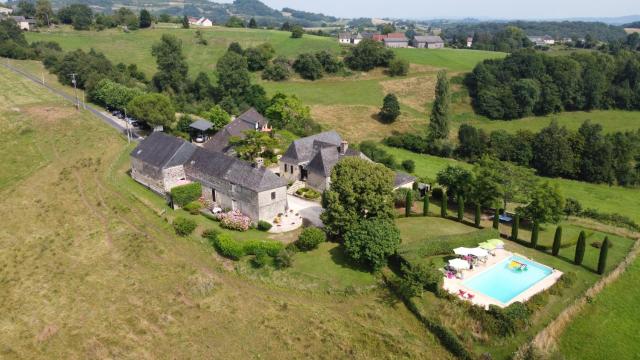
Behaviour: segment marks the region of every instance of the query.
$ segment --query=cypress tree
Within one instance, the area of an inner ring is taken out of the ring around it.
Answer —
[[[519,223],[519,214],[515,214],[514,218],[513,219],[512,228],[511,239],[515,241],[518,239]]]
[[[429,206],[429,195],[430,194],[426,193],[423,200],[423,216],[428,216]]]
[[[603,274],[605,273],[607,258],[608,253],[608,249],[610,245],[608,237],[605,237],[600,250],[600,254],[598,264],[598,273],[602,275]]]
[[[552,255],[556,257],[559,253],[561,245],[562,235],[562,227],[558,226],[556,230],[552,247]]]
[[[533,225],[531,237],[531,247],[535,249],[537,246],[539,234],[539,226],[537,222],[534,222]]]
[[[474,223],[476,227],[480,227],[481,217],[481,208],[480,204],[476,204],[475,213]]]
[[[184,29],[188,29],[190,26],[188,18],[186,15],[184,15],[182,21],[182,26]]]
[[[435,94],[435,98],[430,116],[429,129],[429,136],[433,139],[447,139],[449,132],[449,107],[451,99],[449,83],[447,78],[446,71],[443,70],[438,73]]]
[[[586,236],[584,231],[581,231],[577,242],[575,253],[574,263],[577,265],[581,265],[583,261],[585,251],[586,247]]]
[[[413,195],[412,191],[408,191],[406,195],[405,204],[405,217],[409,217],[411,215],[411,211],[413,204]]]
[[[495,229],[499,229],[499,217],[500,209],[496,207],[493,220],[493,228]]]
[[[462,196],[458,195],[457,200],[458,206],[457,217],[459,222],[462,222],[464,217],[464,199]]]
[[[445,191],[442,192],[441,209],[441,217],[446,218],[447,216],[447,195]]]

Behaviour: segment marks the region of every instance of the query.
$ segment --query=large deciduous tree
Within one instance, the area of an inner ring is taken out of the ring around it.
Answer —
[[[325,210],[322,214],[321,218],[329,235],[339,238],[344,235],[350,226],[357,223],[363,219],[369,219],[390,220],[394,218],[393,197],[393,185],[394,173],[382,165],[374,163],[355,157],[348,157],[341,160],[333,169],[331,175],[332,180],[330,189],[325,191],[324,200]]]
[[[374,271],[379,270],[387,264],[387,258],[395,253],[400,243],[400,235],[399,231],[393,222],[388,219],[363,219],[348,229],[344,235],[344,244],[347,255],[352,259]]]
[[[158,71],[153,77],[153,83],[158,90],[176,94],[180,94],[184,92],[188,83],[188,65],[182,51],[182,42],[176,36],[169,34],[163,34],[160,41],[152,46],[152,54],[156,59]]]
[[[383,105],[378,115],[381,121],[385,123],[391,123],[395,121],[401,113],[400,109],[400,105],[397,98],[395,94],[387,94],[383,100]]]
[[[162,94],[155,93],[151,94],[146,94],[138,96],[132,99],[127,106],[128,113],[132,115],[135,118],[152,126],[169,126],[175,119],[175,110],[169,98]]]
[[[251,85],[250,76],[246,59],[235,52],[228,51],[217,61],[216,68],[218,76],[218,83],[225,95],[235,99],[243,97],[246,93]]]
[[[395,54],[389,49],[385,48],[381,42],[374,41],[370,39],[365,39],[352,48],[350,53],[345,58],[345,63],[350,69],[360,71],[368,71],[380,66],[384,67],[388,66],[390,61],[394,58]]]
[[[530,202],[525,206],[520,209],[523,216],[530,219],[534,222],[541,224],[550,222],[557,223],[559,222],[562,216],[564,207],[564,199],[557,186],[553,186],[546,182],[536,186],[534,190],[531,194]]]

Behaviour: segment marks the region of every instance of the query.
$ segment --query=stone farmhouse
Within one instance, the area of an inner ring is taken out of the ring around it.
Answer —
[[[258,167],[237,158],[198,147],[181,139],[159,132],[154,132],[137,146],[131,153],[131,175],[133,179],[165,197],[173,187],[193,182],[199,182],[202,186],[202,196],[221,207],[239,211],[248,216],[255,222],[262,220],[271,221],[279,214],[286,212],[287,206],[286,181],[266,169]]]
[[[345,32],[343,33],[339,33],[338,39],[340,44],[351,45],[356,45],[360,43],[363,39],[364,38],[360,33],[356,34],[348,33],[349,32]]]
[[[412,46],[416,48],[422,48],[435,49],[444,48],[444,41],[440,36],[430,35],[424,36],[418,35],[413,38],[412,42]]]
[[[231,138],[234,137],[244,138],[245,134],[245,131],[252,130],[267,132],[271,132],[272,129],[269,125],[268,120],[261,115],[258,111],[253,108],[251,108],[237,117],[205,142],[203,146],[210,151],[221,152],[229,154],[233,154],[233,150],[229,143]]]
[[[343,140],[336,131],[328,131],[296,140],[291,144],[279,161],[279,170],[280,176],[291,182],[301,181],[314,190],[323,191],[329,188],[331,181],[330,177],[332,169],[343,157],[357,157],[370,161],[362,152],[348,147],[348,142]],[[415,181],[415,177],[402,173],[396,173],[394,188],[411,187]]]

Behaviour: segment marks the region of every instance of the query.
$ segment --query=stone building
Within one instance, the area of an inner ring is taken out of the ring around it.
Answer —
[[[269,125],[268,120],[253,108],[251,108],[237,117],[205,142],[203,147],[211,151],[221,152],[225,153],[232,154],[233,150],[229,143],[231,138],[234,137],[244,138],[246,131],[253,130],[265,132],[270,132],[273,130]]]
[[[286,181],[266,169],[257,167],[240,159],[217,152],[212,152],[193,145],[181,139],[159,132],[154,132],[137,146],[131,153],[132,168],[131,173],[133,179],[165,197],[173,187],[192,182],[199,182],[202,186],[202,196],[222,208],[237,210],[248,216],[255,222],[260,220],[271,221],[279,214],[285,212],[287,208]]]
[[[422,48],[435,49],[444,48],[444,43],[443,39],[439,36],[434,36],[428,35],[430,36],[415,36],[412,42],[412,46],[416,48]]]

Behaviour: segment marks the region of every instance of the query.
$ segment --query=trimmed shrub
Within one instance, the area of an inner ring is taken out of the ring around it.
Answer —
[[[201,236],[207,240],[214,247],[217,240],[217,238],[220,233],[219,231],[212,229],[207,229],[202,232]]]
[[[584,231],[581,231],[579,235],[578,240],[576,246],[574,261],[575,265],[581,265],[583,261],[586,248],[586,235]]]
[[[245,254],[250,255],[255,255],[261,252],[264,252],[270,256],[275,257],[283,248],[284,250],[284,245],[281,243],[276,241],[258,240],[248,240],[250,241],[238,242],[243,248]]]
[[[258,268],[262,268],[267,263],[268,259],[266,252],[262,251],[258,251],[260,252],[256,253],[253,259],[251,259],[251,263],[253,267]]]
[[[326,236],[325,232],[320,229],[316,227],[306,227],[303,231],[296,242],[296,246],[299,250],[304,251],[309,251],[317,248],[319,244],[326,241]]]
[[[257,229],[261,231],[269,231],[272,227],[272,225],[268,222],[263,220],[259,220],[257,225]]]
[[[539,226],[537,222],[534,222],[533,225],[531,236],[531,246],[534,250],[537,246],[539,237]]]
[[[293,265],[293,253],[288,250],[284,249],[280,251],[279,251],[277,255],[274,257],[274,266],[278,269],[282,269],[290,267]]]
[[[500,220],[499,215],[500,217],[500,209],[496,207],[493,220],[493,228],[495,229],[499,229]]]
[[[519,214],[515,214],[514,218],[513,219],[512,228],[511,239],[515,241],[518,240],[519,224]]]
[[[463,197],[459,195],[457,199],[457,203],[458,207],[457,212],[457,218],[459,222],[462,222],[464,218],[464,206],[465,206]]]
[[[177,186],[171,189],[171,197],[174,204],[180,207],[197,200],[201,197],[202,193],[201,183],[194,182],[186,185]]]
[[[413,204],[413,191],[409,191],[406,193],[405,204],[405,215],[406,217],[410,217]]]
[[[443,196],[444,192],[442,188],[433,188],[432,191],[432,197],[436,200],[441,200],[442,196]]]
[[[423,201],[423,216],[428,216],[429,210],[429,195],[428,193],[424,196]]]
[[[561,247],[562,233],[562,227],[558,226],[555,233],[552,248],[552,255],[556,257],[559,253]]]
[[[476,204],[475,211],[474,221],[474,225],[477,227],[480,227],[481,217],[481,206],[480,204]]]
[[[198,201],[192,201],[184,206],[183,209],[193,215],[196,215],[200,213],[200,209],[202,208],[202,204]]]
[[[403,59],[394,59],[389,62],[389,65],[387,71],[388,75],[393,76],[391,77],[398,76],[404,76],[408,74],[409,68],[409,62]]]
[[[605,237],[600,252],[598,264],[598,268],[597,270],[600,275],[604,274],[606,270],[606,265],[608,253],[608,250],[610,246],[610,242],[608,238],[609,237]]]
[[[223,256],[231,259],[238,260],[245,255],[244,247],[241,243],[235,240],[228,234],[219,234],[216,239],[215,244],[216,250]]]
[[[196,222],[194,220],[182,217],[176,217],[173,222],[172,225],[177,235],[182,236],[187,236],[191,234],[195,230],[197,226]]]
[[[441,198],[441,217],[446,218],[448,214],[447,211],[447,196],[445,192],[443,190]]]
[[[415,169],[415,163],[413,160],[409,159],[402,161],[401,165],[403,169],[409,173],[413,173]]]

